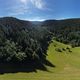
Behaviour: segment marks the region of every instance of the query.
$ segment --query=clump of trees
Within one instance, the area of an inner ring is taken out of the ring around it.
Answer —
[[[63,50],[60,48],[59,48],[54,49],[58,52],[62,52]]]
[[[64,52],[62,51],[66,52],[67,51],[71,53],[72,52],[71,48],[67,47],[68,48],[56,48],[54,49],[58,52]]]

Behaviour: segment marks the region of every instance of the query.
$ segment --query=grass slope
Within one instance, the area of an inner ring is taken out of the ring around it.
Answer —
[[[33,72],[29,73],[20,73],[8,74],[0,75],[0,80],[80,80],[80,47],[72,48],[68,45],[63,44],[56,41],[53,41],[50,45],[47,51],[48,55],[47,58],[51,63],[55,65],[54,69],[53,67],[50,67],[46,66],[49,72],[37,70],[37,73]],[[60,49],[63,51],[61,52],[55,51],[57,50],[55,49]],[[66,48],[69,47],[72,52],[71,52]],[[62,50],[63,48],[66,50]]]

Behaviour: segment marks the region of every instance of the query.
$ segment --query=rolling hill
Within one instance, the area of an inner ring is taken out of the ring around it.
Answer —
[[[0,79],[3,80],[13,80],[11,79],[20,80],[22,79],[27,80],[52,80],[50,79],[59,80],[79,80],[80,78],[80,39],[80,19],[75,19],[57,20],[48,20],[41,22],[34,21],[36,22],[20,20],[16,18],[10,17],[3,17],[5,18],[0,18],[0,73],[3,75],[0,75]]]

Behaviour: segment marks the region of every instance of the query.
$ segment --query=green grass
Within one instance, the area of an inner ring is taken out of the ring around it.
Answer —
[[[49,71],[49,72],[37,70],[37,73],[33,72],[29,73],[19,73],[21,72],[17,73],[13,73],[12,75],[12,73],[6,74],[8,73],[1,75],[0,76],[0,80],[80,80],[80,47],[72,48],[68,45],[63,44],[56,41],[53,41],[53,43],[51,43],[47,51],[48,55],[47,58],[51,63],[55,65],[54,69],[53,67],[46,66]],[[55,50],[58,48],[62,49],[64,48],[65,50],[66,51],[62,50],[62,52],[59,52]],[[65,48],[69,47],[72,52],[69,52],[69,50]]]

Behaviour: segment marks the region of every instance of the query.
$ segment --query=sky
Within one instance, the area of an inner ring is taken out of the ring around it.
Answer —
[[[36,21],[42,21],[48,19],[59,19],[74,18],[80,18],[80,0],[0,0],[0,17],[14,17],[25,20]]]

